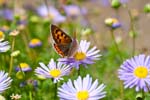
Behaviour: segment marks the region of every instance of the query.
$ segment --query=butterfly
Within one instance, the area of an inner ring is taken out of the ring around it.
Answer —
[[[74,55],[78,48],[78,41],[76,40],[76,36],[75,36],[72,38],[63,31],[58,27],[55,25],[51,25],[51,33],[52,37],[51,35],[53,41],[52,44],[56,52],[62,57],[72,57]]]

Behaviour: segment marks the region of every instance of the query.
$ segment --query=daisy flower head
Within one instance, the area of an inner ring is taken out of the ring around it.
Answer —
[[[81,64],[85,66],[87,66],[87,64],[93,64],[95,60],[99,60],[101,58],[98,58],[102,55],[99,54],[100,50],[97,50],[96,46],[92,47],[94,48],[88,49],[90,48],[90,44],[92,43],[85,41],[87,40],[81,40],[77,51],[74,55],[73,57],[65,58],[60,58],[57,60],[66,64],[68,64],[75,67],[75,68],[79,69],[79,65],[81,65]]]
[[[3,41],[5,37],[5,36],[4,32],[0,31],[0,41]]]
[[[119,71],[118,69],[118,73],[119,75],[118,76],[120,80],[124,81],[124,88],[131,88],[135,87],[136,92],[137,91],[144,90],[145,92],[150,91],[149,88],[150,90],[150,75],[149,71],[150,67],[150,56],[146,56],[143,54],[141,54],[137,56],[132,57],[134,58],[128,59],[125,61],[124,62],[120,67]]]
[[[20,63],[16,68],[16,71],[20,71],[27,72],[31,71],[32,69],[28,64],[23,62],[24,63]]]
[[[45,18],[50,17],[51,21],[55,23],[61,23],[65,21],[66,21],[66,17],[60,14],[60,13],[56,8],[51,6],[50,7],[49,6],[47,10],[47,7],[44,5],[42,5],[38,7],[37,10],[37,14],[40,15],[40,16]],[[49,12],[48,13],[48,11],[49,11]]]
[[[6,89],[11,88],[9,87],[12,81],[12,80],[8,75],[8,73],[3,72],[5,71],[0,71],[0,93],[4,92]]]
[[[118,19],[114,18],[109,18],[105,19],[105,24],[110,27],[114,29],[118,28],[122,25],[121,24]]]
[[[10,48],[9,42],[7,41],[0,41],[0,53],[3,52],[7,52]]]
[[[84,8],[80,8],[79,6],[75,5],[66,5],[65,7],[64,5],[64,10],[68,17],[69,16],[73,18],[75,18],[81,15],[82,14],[86,14],[87,12],[88,11]]]
[[[38,76],[42,76],[46,78],[50,78],[54,79],[54,83],[56,83],[60,80],[63,80],[62,76],[68,75],[70,73],[71,67],[69,65],[65,65],[60,62],[57,63],[53,61],[55,60],[52,59],[51,60],[47,66],[45,64],[41,63],[39,63],[41,67],[36,68],[35,71],[36,75]]]
[[[92,78],[88,75],[82,79],[80,76],[76,79],[78,80],[74,80],[73,83],[69,78],[69,81],[68,82],[63,84],[59,89],[58,87],[58,96],[60,99],[61,100],[98,100],[105,97],[106,96],[106,92],[102,90],[106,87],[105,86],[104,84],[98,85],[99,84],[97,78],[92,84]]]
[[[29,47],[31,48],[40,47],[42,44],[41,40],[36,38],[32,39],[29,43]]]
[[[11,100],[17,100],[21,99],[21,95],[17,94],[14,94],[14,93],[10,96],[11,98]]]

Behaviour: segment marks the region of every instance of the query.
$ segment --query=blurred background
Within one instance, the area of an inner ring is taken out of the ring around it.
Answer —
[[[117,44],[119,48],[121,54],[124,60],[133,56],[141,53],[148,54],[150,53],[150,32],[150,0],[0,0],[0,31],[4,32],[5,36],[5,40],[9,41],[9,44],[12,46],[14,38],[9,35],[11,32],[16,33],[16,29],[20,34],[15,36],[15,43],[14,48],[4,54],[0,54],[0,65],[10,66],[10,56],[13,51],[18,50],[20,51],[18,55],[14,57],[13,62],[13,67],[12,76],[14,79],[13,84],[8,93],[4,93],[8,100],[10,94],[14,91],[21,94],[23,98],[20,100],[29,100],[29,94],[33,92],[33,100],[47,100],[52,97],[46,93],[53,93],[53,83],[48,80],[40,80],[35,76],[34,69],[39,66],[39,62],[44,62],[42,63],[48,64],[50,58],[58,59],[60,57],[54,50],[51,45],[50,28],[50,24],[55,24],[72,37],[74,32],[76,32],[78,40],[84,39],[91,42],[91,45],[96,47],[101,50],[102,55],[101,60],[92,65],[89,65],[88,70],[80,69],[83,70],[81,75],[86,76],[84,75],[88,73],[93,76],[94,79],[98,78],[100,83],[101,82],[107,85],[106,89],[107,93],[107,97],[102,100],[134,100],[135,98],[136,92],[132,90],[124,89],[124,95],[120,89],[122,85],[118,78],[117,70],[122,63],[115,45]],[[17,79],[17,72],[13,69],[22,62],[26,62],[32,67],[32,71],[28,74],[26,74],[25,79],[21,80]],[[28,79],[37,80],[38,82],[38,87],[36,84],[36,89],[30,85],[24,88],[20,88],[20,83]],[[7,71],[10,69],[7,67],[2,67]],[[72,76],[73,80],[78,75]],[[64,79],[66,81],[70,76]]]

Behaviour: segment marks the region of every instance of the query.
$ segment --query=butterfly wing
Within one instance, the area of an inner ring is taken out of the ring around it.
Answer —
[[[51,31],[52,37],[54,41],[53,45],[55,50],[56,50],[57,53],[63,57],[67,56],[71,45],[72,44],[72,40],[71,37],[61,30],[61,29],[54,25],[51,25]]]
[[[71,37],[61,30],[61,29],[54,25],[51,25],[51,31],[53,39],[56,44],[62,44],[63,45],[70,44],[72,41]]]

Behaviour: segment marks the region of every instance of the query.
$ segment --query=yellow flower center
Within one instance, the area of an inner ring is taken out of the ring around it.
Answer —
[[[4,34],[1,30],[0,32],[0,40],[3,39],[4,39]]]
[[[32,39],[31,42],[32,44],[36,44],[40,43],[40,40],[38,39]]]
[[[112,19],[112,23],[118,23],[118,20],[114,18]]]
[[[138,77],[139,78],[143,78],[147,77],[148,73],[148,69],[144,66],[141,66],[137,67],[134,71],[134,75]]]
[[[60,76],[61,72],[59,69],[54,69],[49,72],[51,76],[55,78],[59,76]]]
[[[28,68],[30,66],[26,63],[20,63],[20,67],[23,69],[24,68]]]
[[[76,52],[74,56],[75,59],[78,60],[82,60],[86,58],[86,57],[85,53],[81,52]]]
[[[81,91],[77,92],[77,96],[78,100],[88,100],[89,96],[89,95],[88,91],[84,90],[86,91]]]
[[[55,14],[51,13],[50,12],[49,16],[52,21],[56,16]]]

